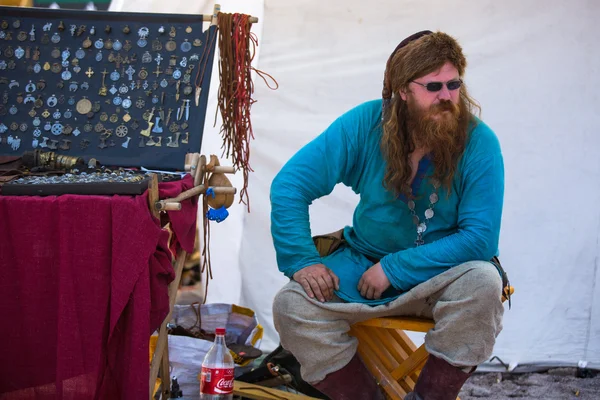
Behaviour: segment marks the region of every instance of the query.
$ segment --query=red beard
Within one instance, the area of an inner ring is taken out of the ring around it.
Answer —
[[[426,110],[421,109],[418,105],[411,101],[408,102],[409,119],[407,126],[416,148],[421,148],[428,149],[431,153],[453,151],[456,145],[457,131],[459,126],[460,110],[459,106],[450,101],[443,100]]]

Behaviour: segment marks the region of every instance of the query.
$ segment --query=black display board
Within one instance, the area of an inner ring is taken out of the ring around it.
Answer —
[[[34,149],[42,149],[86,159],[95,158],[104,165],[169,170],[184,170],[185,153],[200,152],[217,34],[216,25],[204,30],[203,15],[127,13],[0,7],[0,155],[18,155]]]

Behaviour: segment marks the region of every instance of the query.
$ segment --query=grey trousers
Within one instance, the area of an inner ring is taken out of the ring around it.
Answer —
[[[301,364],[301,373],[304,380],[312,384],[323,380],[327,374],[339,370],[349,363],[356,352],[358,340],[348,335],[349,328],[354,323],[377,317],[390,316],[413,316],[433,319],[436,325],[425,335],[425,344],[428,352],[458,367],[476,366],[491,357],[496,338],[502,329],[503,306],[501,300],[502,285],[500,276],[495,266],[487,261],[472,261],[455,267],[415,287],[390,303],[373,307],[364,304],[342,302],[339,298],[323,303],[308,297],[301,285],[292,280],[276,294],[273,305],[274,323],[280,337],[282,347],[291,352]]]

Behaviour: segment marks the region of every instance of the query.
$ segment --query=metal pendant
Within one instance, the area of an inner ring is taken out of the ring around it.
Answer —
[[[58,33],[54,33],[50,40],[51,40],[52,43],[57,44],[60,42],[61,38],[59,34]]]
[[[64,118],[69,119],[72,117],[72,113],[70,109],[68,109],[64,112],[63,116]]]
[[[185,40],[180,46],[181,51],[185,52],[189,52],[192,48],[192,44],[187,40],[189,39],[185,39]]]
[[[89,84],[86,80],[86,82],[83,82],[80,87],[80,88],[84,90],[88,90],[89,88]]]
[[[72,95],[67,102],[70,105],[75,105],[75,99]]]
[[[18,111],[17,107],[14,105],[12,105],[9,110],[9,113],[12,115],[16,115]]]
[[[7,68],[7,64],[5,60],[0,60],[0,70],[5,70]]]
[[[56,122],[52,125],[51,132],[52,134],[56,136],[58,136],[62,134],[63,130],[63,126],[61,123],[57,122]]]
[[[41,122],[40,118],[36,116],[33,121],[32,124],[35,127],[39,127],[41,123]]]
[[[180,65],[183,69],[184,68],[187,66],[187,57],[183,57],[181,61],[180,60]]]
[[[104,43],[104,48],[109,50],[113,49],[113,42],[109,37]]]
[[[131,50],[132,47],[131,42],[132,41],[126,40],[124,46],[123,44],[123,48],[126,52],[127,51]]]
[[[120,95],[118,95],[112,99],[114,100],[112,101],[114,105],[118,106],[122,103],[122,99],[121,99]]]
[[[82,45],[83,48],[87,49],[91,47],[92,46],[92,42],[88,36],[83,42]]]
[[[118,71],[114,70],[110,75],[110,79],[114,81],[116,81],[120,79],[120,73]]]
[[[126,94],[129,90],[128,85],[127,87],[124,83],[120,86],[119,91],[119,93],[122,94]]]
[[[14,53],[14,51],[11,46],[7,46],[4,50],[4,56],[8,58],[9,58],[13,57]]]
[[[121,42],[117,39],[112,45],[112,47],[115,51],[119,51],[121,50],[123,46]]]
[[[138,74],[138,77],[143,80],[145,80],[147,78],[148,74],[147,69],[146,71],[145,67],[142,67],[142,68]],[[146,89],[145,87],[144,89]]]
[[[74,82],[74,81],[70,83],[69,88],[69,92],[76,92],[78,90],[78,86],[77,82]]]
[[[25,54],[24,48],[23,50],[20,45],[15,51],[15,57],[16,55],[17,59],[21,59]]]
[[[41,39],[41,43],[44,45],[47,45],[50,41],[50,39],[47,33],[44,33],[44,34]]]
[[[429,208],[425,211],[425,213],[424,214],[427,219],[429,219],[433,218],[434,214],[434,213],[433,209]]]
[[[72,68],[75,73],[79,73],[81,71],[81,67],[78,65],[76,65]]]
[[[142,55],[142,63],[150,63],[152,62],[152,58],[151,54],[147,51]]]
[[[126,109],[129,109],[131,107],[132,103],[132,102],[129,95],[126,100],[125,98],[122,103],[122,107]]]
[[[163,78],[164,79],[160,82],[160,86],[163,88],[166,88],[168,86],[168,82],[167,80]]]
[[[152,44],[152,50],[154,51],[158,51],[162,50],[163,46],[160,40],[159,39],[155,39]]]
[[[56,106],[58,102],[58,101],[57,97],[53,94],[49,97],[47,101],[47,105],[52,108]]]
[[[85,51],[81,48],[77,50],[75,55],[77,59],[83,59],[85,56]]]
[[[60,119],[62,115],[61,115],[60,111],[55,111],[52,116],[53,116],[54,119],[58,120]]]
[[[95,59],[98,63],[99,62],[102,60],[103,56],[101,50],[99,50],[95,57]]]
[[[78,128],[77,126],[73,131],[72,134],[74,136],[79,136],[80,132],[81,133],[79,129]]]
[[[104,43],[102,38],[100,38],[94,43],[94,47],[99,50],[103,48],[104,47]]]
[[[39,73],[41,70],[42,69],[40,64],[38,63],[36,63],[33,68],[33,70],[35,73]]]
[[[40,137],[42,132],[41,131],[39,128],[35,128],[37,129],[34,129],[33,134],[34,137]]]
[[[68,71],[68,68],[66,68],[65,71],[63,71],[61,75],[62,79],[66,81],[70,80],[72,76],[71,72]]]
[[[179,68],[175,68],[177,69],[173,72],[173,75],[172,75],[174,79],[178,79],[181,78],[181,70],[180,72]]]
[[[29,82],[25,87],[26,94],[27,93],[32,93],[36,90],[36,86],[30,79]]]
[[[126,136],[128,132],[128,128],[124,125],[121,125],[116,128],[115,133],[117,137],[124,137]]]
[[[417,227],[417,233],[420,234],[424,233],[427,229],[427,227],[425,223],[420,223]]]
[[[171,39],[165,44],[165,46],[166,50],[171,52],[172,51],[176,50],[177,46],[175,41]]]
[[[115,95],[118,91],[119,90],[115,87],[114,83],[109,91],[112,95]]]

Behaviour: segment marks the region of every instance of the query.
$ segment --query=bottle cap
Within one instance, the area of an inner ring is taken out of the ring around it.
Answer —
[[[224,328],[216,328],[215,334],[216,333],[218,335],[225,335],[226,331],[226,329]]]

